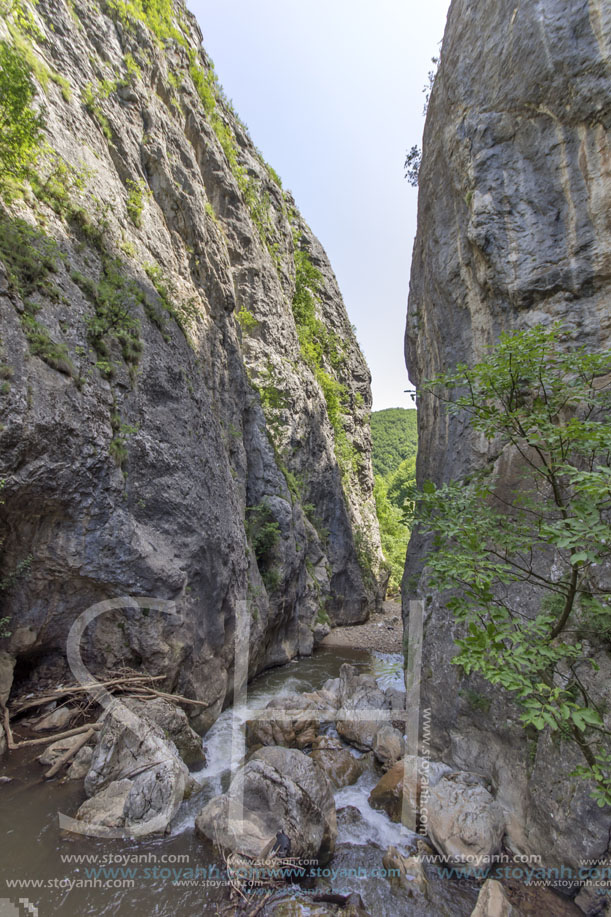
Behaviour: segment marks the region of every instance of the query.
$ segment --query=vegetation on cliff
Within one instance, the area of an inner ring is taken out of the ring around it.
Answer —
[[[574,772],[595,781],[594,796],[600,806],[611,804],[611,749],[608,713],[596,689],[597,664],[591,658],[591,647],[611,647],[611,594],[607,569],[611,558],[611,439],[609,375],[611,368],[611,352],[592,353],[583,347],[567,347],[561,326],[538,328],[504,335],[483,361],[471,367],[463,365],[430,381],[423,386],[442,400],[450,414],[466,413],[472,428],[487,440],[497,458],[506,446],[516,466],[492,462],[464,479],[439,486],[425,482],[415,504],[413,523],[432,538],[433,549],[428,558],[429,585],[447,594],[446,603],[464,628],[453,663],[510,693],[519,708],[522,724],[539,732],[546,729],[579,746],[586,763]]]
[[[72,614],[109,591],[127,593],[132,579],[123,561],[134,530],[146,525],[152,543],[182,545],[177,600],[193,632],[219,615],[218,598],[206,577],[226,596],[226,616],[246,597],[253,622],[252,669],[263,669],[274,656],[277,634],[282,657],[312,650],[317,621],[360,622],[379,598],[381,557],[369,453],[370,379],[325,252],[297,210],[295,201],[257,150],[218,81],[196,23],[181,0],[106,0],[52,5],[49,0],[0,0],[0,312],[0,409],[5,503],[0,508],[0,579],[6,609],[0,631],[16,630],[16,609],[28,608],[36,631],[41,582],[47,597],[57,587],[62,608],[41,631],[37,651],[42,658],[49,644],[60,646]],[[51,565],[39,524],[55,500],[63,505],[60,529],[81,526],[88,494],[107,503],[105,513],[121,515],[101,553],[91,545],[101,532],[93,526],[78,542],[78,557],[104,557],[90,576],[73,581],[74,560],[62,551]],[[182,679],[206,681],[212,705],[225,683],[203,665],[183,666],[175,656]],[[161,476],[170,512],[163,511],[148,485]],[[163,590],[169,574],[156,566],[148,578],[151,590]],[[44,443],[40,468],[15,456],[14,443],[29,457]],[[138,543],[130,556],[148,570],[150,547]],[[136,659],[136,635],[113,634]],[[222,655],[205,633],[200,654]],[[27,476],[35,473],[40,503],[32,499]],[[109,641],[99,648],[101,660],[116,652]],[[74,481],[67,485],[61,472],[68,464]]]

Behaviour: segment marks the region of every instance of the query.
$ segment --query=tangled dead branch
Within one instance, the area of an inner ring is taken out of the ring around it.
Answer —
[[[70,737],[88,734],[88,738],[70,749],[44,777],[48,778],[54,776],[70,761],[78,749],[90,739],[101,724],[91,721],[95,706],[99,705],[98,697],[102,693],[145,700],[158,697],[179,705],[207,706],[204,702],[156,689],[153,685],[164,679],[164,675],[152,675],[127,669],[121,669],[107,674],[106,679],[89,683],[62,686],[37,697],[26,697],[11,704],[10,708],[5,706],[0,707],[9,750],[30,746],[47,744]],[[15,736],[14,728],[27,728],[38,726],[51,711],[43,709],[52,704],[54,711],[67,706],[72,714],[67,722],[82,720],[82,725],[59,731],[51,729],[42,737]],[[34,714],[34,718],[27,717],[20,723],[21,718],[29,711]]]

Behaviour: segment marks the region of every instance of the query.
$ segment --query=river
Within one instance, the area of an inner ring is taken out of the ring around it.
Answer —
[[[193,774],[200,789],[181,806],[166,837],[150,837],[137,841],[100,839],[61,833],[58,823],[58,811],[72,816],[85,797],[81,781],[43,781],[43,767],[35,759],[41,748],[16,750],[3,760],[2,772],[13,780],[0,786],[0,825],[3,841],[0,868],[4,899],[0,898],[0,915],[11,914],[8,902],[26,898],[38,911],[39,917],[50,915],[71,915],[178,917],[217,914],[228,902],[227,887],[213,885],[222,879],[223,861],[213,848],[194,833],[194,819],[208,799],[226,789],[230,779],[233,717],[244,723],[250,711],[264,707],[274,695],[318,690],[328,678],[337,677],[342,664],[349,661],[362,672],[373,673],[381,687],[402,686],[401,657],[346,648],[321,648],[313,655],[265,672],[249,685],[247,707],[226,710],[203,738],[206,765]],[[408,898],[398,900],[386,879],[345,875],[361,867],[381,866],[381,857],[390,844],[402,849],[412,838],[383,813],[370,808],[367,797],[377,778],[368,770],[355,785],[337,790],[338,834],[336,853],[330,865],[338,874],[328,882],[334,893],[360,892],[368,910],[377,917],[424,914],[421,909],[411,909]],[[432,887],[435,903],[425,914],[468,917],[478,894],[467,882],[437,882]]]

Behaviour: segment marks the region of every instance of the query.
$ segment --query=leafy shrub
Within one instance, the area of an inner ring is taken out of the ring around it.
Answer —
[[[321,604],[317,610],[316,621],[317,624],[326,625],[331,625],[331,620],[329,615],[324,604]]]
[[[246,521],[246,532],[254,553],[261,576],[268,592],[275,590],[280,582],[280,575],[274,564],[274,549],[280,539],[281,533],[280,527],[273,514],[266,500],[261,503],[247,508]]]
[[[236,317],[241,328],[244,333],[251,333],[258,327],[259,323],[250,311],[242,307],[237,313]]]
[[[422,155],[421,149],[415,144],[406,154],[405,163],[404,161],[405,176],[412,187],[417,187],[419,180],[419,173],[421,165]]]
[[[146,184],[142,179],[135,181],[128,179],[127,182],[128,194],[126,207],[129,218],[136,227],[140,228],[142,224],[142,214],[144,207],[144,198],[151,195],[151,193]]]
[[[292,309],[303,359],[314,373],[324,396],[328,417],[334,433],[335,455],[344,480],[348,480],[356,468],[356,454],[344,428],[343,415],[348,409],[348,392],[345,386],[331,374],[325,364],[338,371],[345,359],[341,343],[335,335],[329,331],[318,317],[316,309],[322,287],[323,278],[321,272],[313,265],[308,253],[297,247],[294,254],[296,275]],[[294,242],[300,242],[298,236]]]
[[[36,91],[31,75],[31,68],[17,49],[6,41],[0,41],[0,192],[2,192],[8,180],[19,181],[28,177],[39,155],[42,138],[43,120],[42,115],[34,111],[32,104]]]
[[[19,218],[13,217],[0,209],[0,258],[6,267],[10,284],[18,293],[24,304],[21,322],[32,354],[41,358],[53,368],[67,374],[72,374],[73,366],[64,344],[55,342],[46,328],[35,318],[41,307],[29,298],[36,293],[57,299],[59,294],[57,288],[50,278],[58,269],[60,253],[56,242],[41,231]]]
[[[388,484],[384,478],[376,475],[374,490],[374,495],[383,555],[390,569],[390,576],[388,587],[390,593],[395,594],[400,591],[409,536],[409,530],[404,521],[402,510],[390,501],[388,495]]]
[[[43,359],[48,365],[57,370],[68,375],[73,375],[74,367],[64,344],[55,342],[51,337],[47,329],[37,320],[35,316],[39,308],[26,299],[24,310],[21,317],[22,326],[28,341],[30,353]]]
[[[58,271],[60,253],[56,242],[40,230],[32,226],[23,219],[9,215],[6,211],[0,209],[0,256],[7,270],[9,281],[23,300],[37,292],[43,293],[48,289],[50,275]]]
[[[75,206],[73,198],[74,192],[81,192],[85,185],[86,175],[84,171],[76,169],[67,163],[58,154],[45,155],[45,166],[49,168],[45,177],[39,173],[30,175],[30,182],[38,200],[44,202],[58,215],[65,219],[73,218],[75,211]]]
[[[142,72],[140,67],[131,53],[128,52],[124,58],[125,67],[130,78],[135,81],[142,78]]]
[[[128,441],[131,436],[137,432],[138,428],[137,426],[127,424],[123,422],[118,412],[114,411],[111,415],[111,426],[113,430],[113,436],[109,444],[109,453],[119,467],[123,468],[128,457]]]
[[[113,374],[109,348],[111,340],[116,340],[120,347],[123,358],[128,365],[135,366],[138,362],[142,347],[140,339],[140,323],[135,313],[136,303],[144,303],[144,293],[135,281],[125,277],[122,261],[104,254],[102,258],[102,272],[98,282],[75,271],[71,271],[71,278],[81,289],[94,306],[94,315],[87,321],[88,340],[102,360],[98,367],[108,378]]]
[[[101,107],[100,102],[108,97],[112,91],[116,88],[116,82],[104,81],[100,81],[95,89],[91,83],[87,83],[84,88],[82,94],[82,101],[85,108],[88,112],[97,122],[103,134],[108,141],[112,141],[112,130],[109,122]]]

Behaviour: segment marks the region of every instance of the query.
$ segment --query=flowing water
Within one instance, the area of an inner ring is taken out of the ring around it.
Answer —
[[[113,840],[63,834],[58,827],[58,811],[72,816],[84,798],[82,782],[42,781],[43,768],[35,760],[41,749],[23,749],[4,759],[2,772],[14,779],[0,786],[0,826],[2,842],[0,861],[0,917],[17,917],[19,911],[8,904],[25,898],[38,909],[39,917],[50,915],[75,915],[176,917],[215,914],[227,903],[227,888],[213,886],[222,874],[222,860],[212,847],[194,834],[194,819],[207,800],[228,788],[232,765],[232,729],[236,719],[242,724],[253,710],[263,708],[274,695],[316,690],[329,678],[337,677],[342,663],[349,662],[363,672],[374,673],[381,687],[402,686],[401,657],[333,647],[260,675],[249,687],[247,706],[226,710],[203,739],[207,765],[193,774],[200,788],[179,810],[167,836],[128,840]],[[409,836],[368,804],[368,795],[377,778],[367,771],[355,785],[336,792],[339,831],[336,860],[350,867],[381,865],[381,854],[391,844],[400,847],[409,841]],[[386,880],[339,880],[332,882],[334,892],[361,891],[377,917],[411,913],[394,901]],[[451,889],[437,914],[470,915],[473,897],[472,890],[459,890],[466,900],[457,906],[456,889]]]

